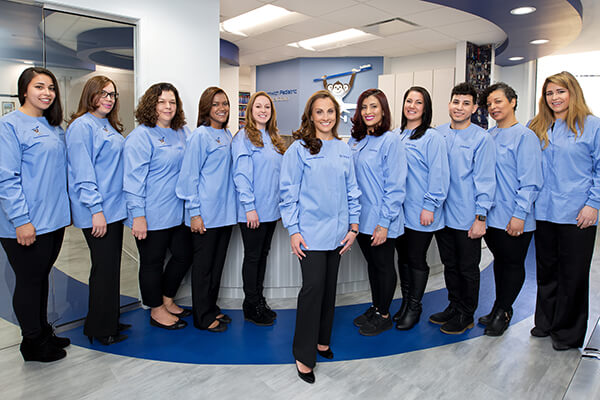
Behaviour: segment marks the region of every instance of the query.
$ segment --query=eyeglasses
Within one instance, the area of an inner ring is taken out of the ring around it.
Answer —
[[[111,98],[115,100],[118,99],[119,95],[119,93],[115,92],[110,92],[110,93],[103,90],[100,93],[101,98]]]

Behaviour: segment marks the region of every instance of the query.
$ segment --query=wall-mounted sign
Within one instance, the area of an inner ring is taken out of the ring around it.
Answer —
[[[298,93],[298,89],[280,89],[282,90],[268,91],[267,90],[267,94],[272,98],[274,102],[279,102],[288,101],[290,95],[297,95]]]

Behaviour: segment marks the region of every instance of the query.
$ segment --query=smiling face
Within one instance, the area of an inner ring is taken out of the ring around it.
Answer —
[[[48,109],[52,104],[56,97],[55,87],[51,77],[44,74],[36,74],[29,83],[25,95],[25,101],[23,107],[27,109],[30,114],[37,116],[42,116],[44,111]]]
[[[492,118],[496,121],[498,125],[502,125],[503,122],[514,119],[514,108],[516,104],[516,99],[513,99],[509,102],[503,90],[498,89],[492,92],[488,95],[486,105],[489,113]]]
[[[365,125],[366,125],[368,131],[371,131],[381,123],[383,118],[383,113],[379,99],[375,96],[371,95],[366,98],[362,103],[361,108],[361,116]]]
[[[102,92],[97,95],[97,99],[95,104],[96,108],[93,113],[95,115],[101,118],[106,118],[108,114],[112,111],[116,100],[115,98],[116,92],[114,85],[110,81],[107,85],[102,88]],[[101,97],[106,93],[106,97]]]
[[[258,129],[264,130],[267,124],[271,118],[272,113],[271,108],[271,103],[267,97],[263,96],[256,97],[252,106],[252,117]]]
[[[218,129],[222,129],[225,123],[227,122],[229,114],[229,103],[225,94],[221,92],[214,95],[209,115],[211,127]]]
[[[415,127],[421,124],[424,110],[424,100],[423,96],[420,92],[414,91],[410,91],[407,96],[404,103],[403,112],[405,117],[407,121],[407,126],[413,126]]]
[[[550,81],[547,86],[544,94],[548,107],[552,110],[555,119],[565,119],[569,106],[570,98],[570,94],[567,88],[558,85]]]
[[[314,101],[311,111],[311,120],[313,121],[317,135],[328,137],[332,135],[332,130],[336,123],[337,117],[335,107],[332,100],[327,97],[323,98],[319,98]]]
[[[454,125],[469,125],[471,116],[475,113],[477,109],[477,105],[474,101],[473,97],[470,95],[458,94],[460,95],[453,95],[451,100],[449,104],[449,115]]]
[[[175,94],[171,91],[163,91],[158,98],[156,106],[157,118],[156,124],[160,127],[165,128],[170,128],[171,122],[175,115],[177,107],[176,99]]]

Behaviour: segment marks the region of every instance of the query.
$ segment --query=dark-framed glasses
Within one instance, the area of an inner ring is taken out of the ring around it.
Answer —
[[[100,93],[101,98],[107,98],[107,97],[115,100],[118,99],[119,95],[119,93],[115,92],[107,92],[103,90]]]

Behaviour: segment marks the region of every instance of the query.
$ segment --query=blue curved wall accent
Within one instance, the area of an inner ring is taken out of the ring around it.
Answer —
[[[220,39],[220,57],[221,61],[233,66],[239,66],[239,47],[233,43],[223,39]]]

